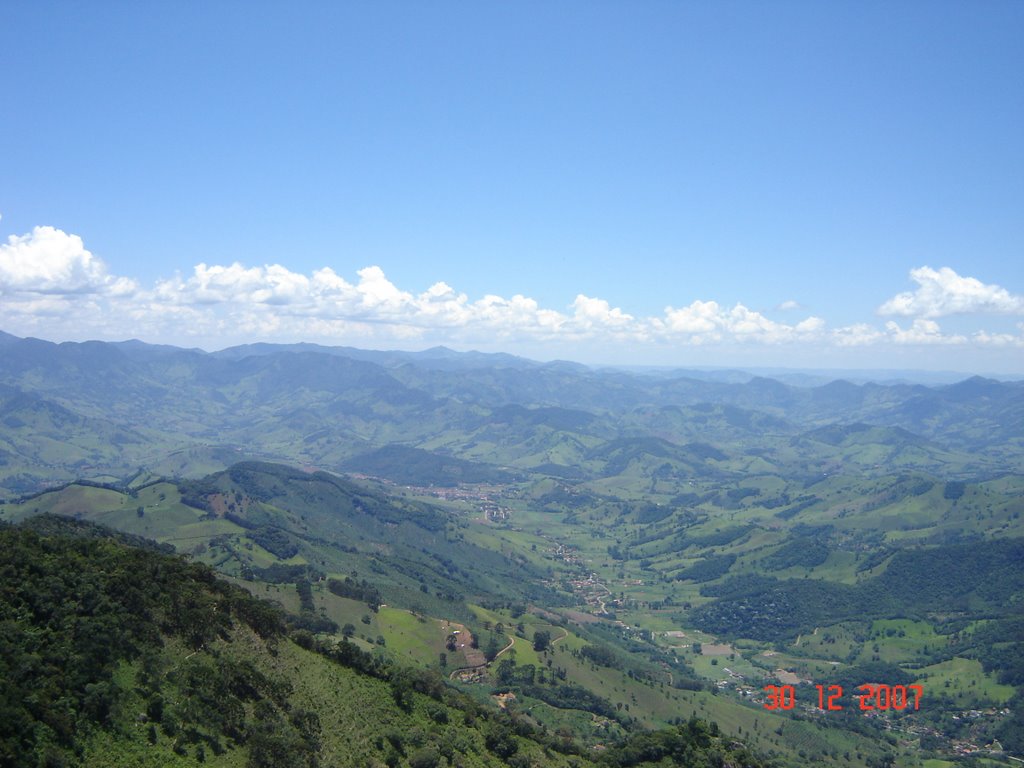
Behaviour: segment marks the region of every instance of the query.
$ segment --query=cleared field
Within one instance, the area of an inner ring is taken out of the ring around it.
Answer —
[[[376,624],[385,639],[388,651],[398,657],[423,666],[436,666],[441,652],[446,652],[445,641],[449,633],[447,622],[415,615],[406,610],[388,607],[383,607],[376,616]]]
[[[976,660],[957,657],[946,662],[923,668],[917,671],[919,682],[924,686],[924,697],[941,694],[951,698],[956,704],[968,707],[990,704],[1004,705],[1014,695],[1014,688],[997,682],[993,675],[985,673],[980,662]]]

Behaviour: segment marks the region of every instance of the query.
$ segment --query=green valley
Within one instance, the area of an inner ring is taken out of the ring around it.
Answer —
[[[803,386],[738,374],[723,381],[688,371],[637,373],[485,355],[368,353],[338,348],[256,346],[212,354],[134,344],[57,345],[6,336],[0,366],[0,518],[21,526],[101,525],[176,552],[234,585],[215,588],[275,602],[277,657],[262,648],[268,641],[235,622],[196,657],[204,670],[165,679],[175,696],[212,674],[230,687],[243,657],[260,669],[251,699],[241,695],[235,730],[204,731],[199,714],[183,755],[174,752],[183,739],[156,727],[156,741],[116,717],[79,744],[62,741],[58,729],[34,746],[78,760],[99,750],[171,760],[251,761],[262,712],[284,745],[314,744],[322,765],[390,764],[633,765],[683,758],[695,746],[736,745],[738,764],[916,766],[945,761],[997,766],[1024,755],[1024,618],[1024,385],[973,378],[954,385],[836,382]],[[381,707],[395,676],[410,680],[411,698],[376,716],[391,729],[348,725],[352,706]],[[125,696],[142,657],[131,652],[107,666]],[[344,724],[316,736],[297,710]],[[184,643],[175,630],[163,632],[161,659]],[[503,728],[512,741],[494,750],[487,730]],[[864,684],[879,692],[874,709],[862,709]],[[352,692],[335,701],[323,681]],[[919,685],[917,702],[890,697],[903,694]],[[275,694],[275,680],[288,680],[291,693]]]

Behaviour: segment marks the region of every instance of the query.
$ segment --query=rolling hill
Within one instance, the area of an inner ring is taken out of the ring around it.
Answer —
[[[100,524],[169,546],[253,593],[277,602],[310,650],[346,642],[362,655],[443,675],[482,707],[498,707],[577,746],[561,758],[620,764],[680,748],[680,723],[705,717],[780,765],[912,764],[964,753],[972,744],[997,761],[997,745],[1017,755],[1023,686],[1014,636],[1020,619],[1024,481],[1021,383],[975,378],[950,385],[775,379],[736,372],[630,372],[435,349],[422,353],[374,352],[309,345],[248,345],[213,354],[139,343],[58,345],[6,336],[0,340],[0,519],[27,521],[50,513]],[[816,686],[859,682],[923,686],[921,710],[891,712],[875,720],[817,710],[807,699]],[[802,704],[791,712],[766,710],[765,685],[792,684]],[[374,743],[364,756],[412,764],[414,749]],[[324,668],[296,661],[295,674]],[[431,736],[413,747],[442,749]]]

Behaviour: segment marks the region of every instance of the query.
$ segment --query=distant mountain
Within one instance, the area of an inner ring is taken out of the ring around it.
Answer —
[[[230,347],[210,354],[215,358],[238,360],[248,357],[274,355],[282,353],[316,353],[372,362],[390,368],[411,363],[427,368],[454,370],[477,367],[507,367],[528,368],[540,365],[526,359],[503,353],[459,352],[440,345],[420,352],[366,350],[342,346],[330,346],[308,343],[282,344],[276,343],[255,343]]]
[[[360,473],[389,480],[402,485],[431,486],[455,486],[462,483],[473,484],[485,483],[502,484],[515,481],[513,473],[488,465],[456,458],[405,446],[390,445],[349,459],[342,463],[341,470]]]
[[[804,438],[836,446],[856,444],[879,444],[887,446],[926,446],[928,441],[921,437],[900,428],[890,428],[874,427],[870,425],[858,422],[853,424],[843,424],[831,425],[813,430],[805,434]]]
[[[727,474],[715,463],[727,460],[727,455],[711,446],[704,444],[677,445],[656,437],[641,437],[616,439],[603,444],[587,455],[590,460],[598,459],[604,463],[604,474],[617,475],[632,469],[647,467],[648,473],[656,467],[663,475],[666,470],[682,477],[700,475],[706,477],[721,477]]]
[[[968,473],[1024,472],[1024,384],[976,377],[949,386],[836,382],[814,387],[794,386],[765,377],[692,375],[688,372],[632,373],[617,369],[597,370],[565,362],[542,364],[507,355],[432,349],[417,353],[371,351],[306,344],[252,344],[212,353],[133,341],[114,343],[55,343],[3,334],[0,377],[8,402],[16,392],[49,404],[53,418],[70,426],[66,442],[76,446],[75,427],[106,436],[95,450],[47,454],[26,431],[31,421],[12,411],[0,426],[0,493],[25,492],[80,474],[96,477],[123,476],[141,467],[167,466],[166,457],[194,447],[219,446],[248,455],[339,470],[352,458],[396,443],[480,463],[518,467],[569,466],[608,441],[624,437],[656,437],[681,445],[697,441],[736,457],[755,454],[776,464],[790,459],[776,452],[778,438],[834,425],[862,424],[904,430],[929,441],[938,449],[970,453]],[[209,471],[210,464],[185,462],[180,473]]]

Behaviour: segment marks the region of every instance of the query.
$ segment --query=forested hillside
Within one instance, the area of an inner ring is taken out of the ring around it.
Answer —
[[[346,642],[324,644],[304,630],[290,630],[282,611],[221,580],[209,569],[149,548],[128,545],[121,536],[90,525],[44,516],[18,528],[0,528],[0,678],[4,683],[0,700],[0,766],[244,765],[254,767],[405,765],[413,766],[594,765],[577,747],[521,719],[485,708],[445,685],[438,676],[389,663]],[[679,728],[650,736],[636,736],[594,760],[606,766],[649,766],[664,758],[676,766],[762,765],[748,752],[728,743],[715,728],[693,719]]]

